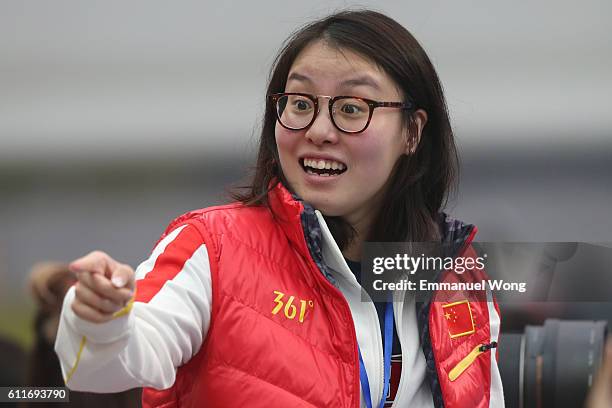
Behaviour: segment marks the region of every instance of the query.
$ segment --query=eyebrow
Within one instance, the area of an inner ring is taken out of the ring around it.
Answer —
[[[339,86],[343,87],[368,86],[377,90],[381,89],[377,82],[369,76],[363,75],[358,77],[342,81]],[[307,76],[296,72],[292,72],[288,77],[287,81],[294,80],[302,82],[307,82],[312,84],[314,82]]]

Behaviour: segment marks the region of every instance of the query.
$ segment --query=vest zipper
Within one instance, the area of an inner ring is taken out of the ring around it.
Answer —
[[[339,299],[345,306],[348,311],[348,318],[351,322],[352,336],[355,357],[358,356],[358,346],[355,323],[352,317],[352,310],[347,299],[340,289],[332,284],[319,269],[310,251],[308,252],[311,264],[318,273],[315,274],[319,280],[323,282],[335,292],[337,293]],[[366,292],[369,302],[371,306],[370,311],[374,313],[378,336],[377,347],[380,363],[380,369],[379,376],[383,379],[378,382],[381,395],[383,391],[381,385],[384,381],[384,355],[382,341],[382,334],[380,328],[380,324],[377,311],[373,301]],[[341,259],[343,259],[342,254],[328,228],[322,216],[318,210],[315,210],[315,215],[323,232],[323,235],[328,234],[331,236],[331,242],[332,250],[335,250]],[[360,391],[360,385],[359,364],[357,364],[356,379],[357,390]],[[345,261],[341,261],[341,266],[348,270],[348,274],[353,275]],[[361,393],[358,393],[356,399],[358,408],[360,405]],[[357,284],[361,291],[362,289],[361,285]],[[308,248],[307,242],[304,242],[307,248]],[[305,235],[303,240],[307,241]]]
[[[455,381],[476,359],[480,355],[493,348],[497,348],[497,342],[490,342],[492,343],[478,345],[451,370],[448,375],[450,381]]]

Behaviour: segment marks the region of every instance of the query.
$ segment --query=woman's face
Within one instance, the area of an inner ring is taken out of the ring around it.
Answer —
[[[376,108],[367,130],[357,134],[349,134],[339,131],[331,122],[327,98],[319,98],[320,111],[314,122],[309,128],[298,131],[288,130],[276,123],[275,134],[282,170],[291,187],[302,199],[329,216],[341,216],[355,227],[369,225],[395,164],[400,156],[408,153],[407,135],[402,122],[402,111],[394,108]],[[294,61],[289,73],[285,92],[297,92],[319,95],[335,96],[342,95],[356,96],[381,101],[402,101],[401,95],[393,81],[372,62],[349,50],[337,50],[322,41],[318,41],[305,48]],[[343,173],[335,175],[317,175],[307,167],[321,161],[335,163],[334,167],[346,168]]]

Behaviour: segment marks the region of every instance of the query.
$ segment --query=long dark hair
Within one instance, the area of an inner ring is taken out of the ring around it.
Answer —
[[[447,202],[450,192],[455,191],[458,169],[458,157],[441,84],[433,66],[425,52],[413,36],[402,26],[394,20],[380,13],[368,10],[342,11],[311,23],[298,30],[287,40],[274,61],[267,89],[267,95],[284,91],[288,74],[294,61],[304,48],[315,41],[322,40],[329,46],[353,51],[372,61],[391,77],[402,93],[404,100],[410,100],[427,112],[428,120],[415,153],[410,155],[403,155],[398,161],[391,176],[380,208],[374,218],[367,240],[383,242],[404,241],[434,241],[440,239],[436,219],[440,210]],[[246,192],[235,192],[232,196],[247,205],[267,205],[267,193],[272,180],[277,179],[289,187],[281,168],[275,138],[275,105],[266,97],[266,106],[256,166],[251,184],[246,187]],[[340,217],[325,217],[340,248],[345,249],[354,235],[352,227]],[[413,114],[407,113],[404,119],[413,142],[417,134]]]

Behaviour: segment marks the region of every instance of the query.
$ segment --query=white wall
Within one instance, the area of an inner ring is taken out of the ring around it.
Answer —
[[[352,3],[341,1],[289,2],[122,1],[86,1],[64,0],[49,2],[14,0],[0,1],[0,161],[5,163],[32,160],[58,161],[78,159],[103,161],[111,157],[132,158],[197,156],[212,152],[244,153],[262,111],[265,82],[270,64],[283,39],[301,23]],[[612,1],[458,1],[391,1],[361,2],[389,14],[410,29],[428,51],[443,81],[461,146],[498,149],[510,145],[528,146],[552,144],[566,150],[577,144],[609,147],[612,124],[609,101],[612,85],[612,45],[609,18],[612,14]],[[236,106],[235,112],[225,107]]]

